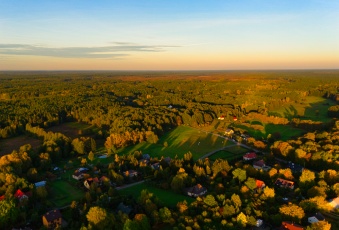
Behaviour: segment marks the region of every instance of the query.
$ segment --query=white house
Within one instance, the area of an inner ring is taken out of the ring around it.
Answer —
[[[316,213],[315,215],[308,217],[308,221],[310,224],[317,223],[317,222],[325,220],[324,216],[320,213]]]

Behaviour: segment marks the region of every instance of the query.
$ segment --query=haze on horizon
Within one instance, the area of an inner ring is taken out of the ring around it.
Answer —
[[[46,0],[27,1],[23,0],[0,1],[0,70],[178,70],[287,69],[339,69],[339,1],[302,0],[298,1],[289,0],[283,1],[274,0],[270,1],[256,0],[232,1],[164,1],[148,0],[115,1],[65,0],[58,1]]]

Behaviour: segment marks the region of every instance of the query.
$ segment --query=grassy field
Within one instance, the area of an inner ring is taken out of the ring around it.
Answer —
[[[196,160],[200,157],[207,153],[212,151],[226,146],[232,144],[231,142],[227,141],[223,138],[216,135],[214,135],[185,126],[179,126],[172,131],[168,133],[161,137],[157,144],[151,144],[146,142],[140,143],[134,146],[127,147],[119,150],[120,155],[133,153],[134,151],[138,150],[145,154],[147,153],[152,157],[157,157],[168,156],[174,158],[176,155],[180,158],[182,158],[184,154],[190,151],[193,155],[194,160]],[[164,142],[167,142],[168,146],[164,147]]]
[[[254,137],[255,138],[260,140],[261,138],[266,139],[269,134],[273,134],[279,132],[281,136],[281,138],[280,139],[285,141],[290,139],[294,137],[301,136],[305,131],[301,129],[295,128],[287,125],[275,124],[263,124],[264,128],[264,130],[262,131],[253,129],[253,128],[245,126],[245,125],[238,124],[234,124],[235,127],[240,128],[247,131],[249,135]]]
[[[235,147],[231,147],[224,150],[219,151],[209,157],[209,159],[214,161],[215,160],[219,158],[224,159],[230,161],[235,160],[241,158],[244,154],[248,152],[249,150],[240,146],[233,146]]]
[[[283,106],[276,110],[269,112],[278,113],[283,117],[288,118],[290,118],[289,119],[293,117],[300,117],[300,119],[317,121],[328,122],[332,119],[327,116],[327,111],[329,107],[337,104],[333,101],[328,99],[321,98],[323,97],[307,96],[309,97],[305,97],[303,102],[301,103],[294,103],[291,105]]]
[[[35,149],[42,144],[42,141],[37,138],[31,137],[27,135],[23,135],[19,136],[6,139],[1,139],[0,142],[0,156],[12,153],[14,149],[18,151],[20,147],[26,144],[30,144],[31,145],[33,149]]]
[[[186,200],[188,204],[192,203],[195,199],[188,196],[185,196],[181,194],[174,193],[173,191],[169,190],[165,190],[150,186],[144,183],[143,183],[124,189],[120,190],[120,193],[124,195],[131,195],[135,198],[139,198],[142,190],[147,189],[149,192],[154,194],[161,201],[164,206],[171,207],[175,207],[178,202]]]
[[[51,197],[54,197],[50,201],[58,207],[62,207],[70,204],[73,200],[77,200],[81,199],[84,195],[84,193],[82,189],[74,187],[69,183],[67,181],[61,180],[57,180],[51,183]]]

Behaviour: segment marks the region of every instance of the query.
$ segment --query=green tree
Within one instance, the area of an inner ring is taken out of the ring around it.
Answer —
[[[306,230],[330,230],[331,228],[331,224],[326,221],[320,221],[315,223],[314,223],[309,226],[307,226]]]
[[[5,200],[0,201],[0,228],[3,229],[8,229],[16,222],[19,215],[19,211],[15,204],[14,200],[9,200],[5,199]]]
[[[161,208],[159,211],[160,220],[161,218],[162,222],[167,223],[169,223],[170,219],[171,221],[172,215],[172,214],[170,210],[166,207],[163,207],[165,208]]]
[[[218,204],[213,195],[208,195],[203,199],[205,200],[203,200],[205,204],[211,207],[214,207],[218,205]]]
[[[239,184],[244,181],[246,180],[246,171],[240,168],[236,168],[236,169],[232,171],[233,177],[234,178],[238,178],[239,182]]]

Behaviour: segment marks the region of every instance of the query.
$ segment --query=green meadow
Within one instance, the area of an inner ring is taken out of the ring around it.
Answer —
[[[54,198],[50,199],[50,201],[58,207],[62,207],[68,205],[73,201],[79,200],[84,197],[84,193],[83,190],[72,185],[66,181],[62,180],[57,180],[53,182],[52,182],[50,186],[51,192],[50,196]],[[70,179],[74,180],[73,178]]]
[[[133,196],[135,198],[139,198],[142,190],[147,190],[159,199],[162,205],[174,208],[178,202],[180,202],[186,200],[188,204],[192,203],[195,199],[191,197],[180,194],[174,193],[173,191],[169,190],[160,189],[146,184],[147,183],[142,183],[131,187],[120,190],[121,195]]]
[[[190,127],[184,126],[179,126],[172,131],[162,136],[156,144],[151,144],[146,142],[140,143],[134,146],[130,146],[125,148],[119,149],[119,155],[130,154],[136,151],[142,151],[143,154],[148,154],[152,157],[156,157],[161,158],[162,156],[166,157],[168,156],[172,158],[176,156],[182,159],[185,153],[190,152],[193,154],[193,159],[196,160],[207,153],[212,151],[229,145],[234,143],[228,141],[221,137],[199,130]]]

